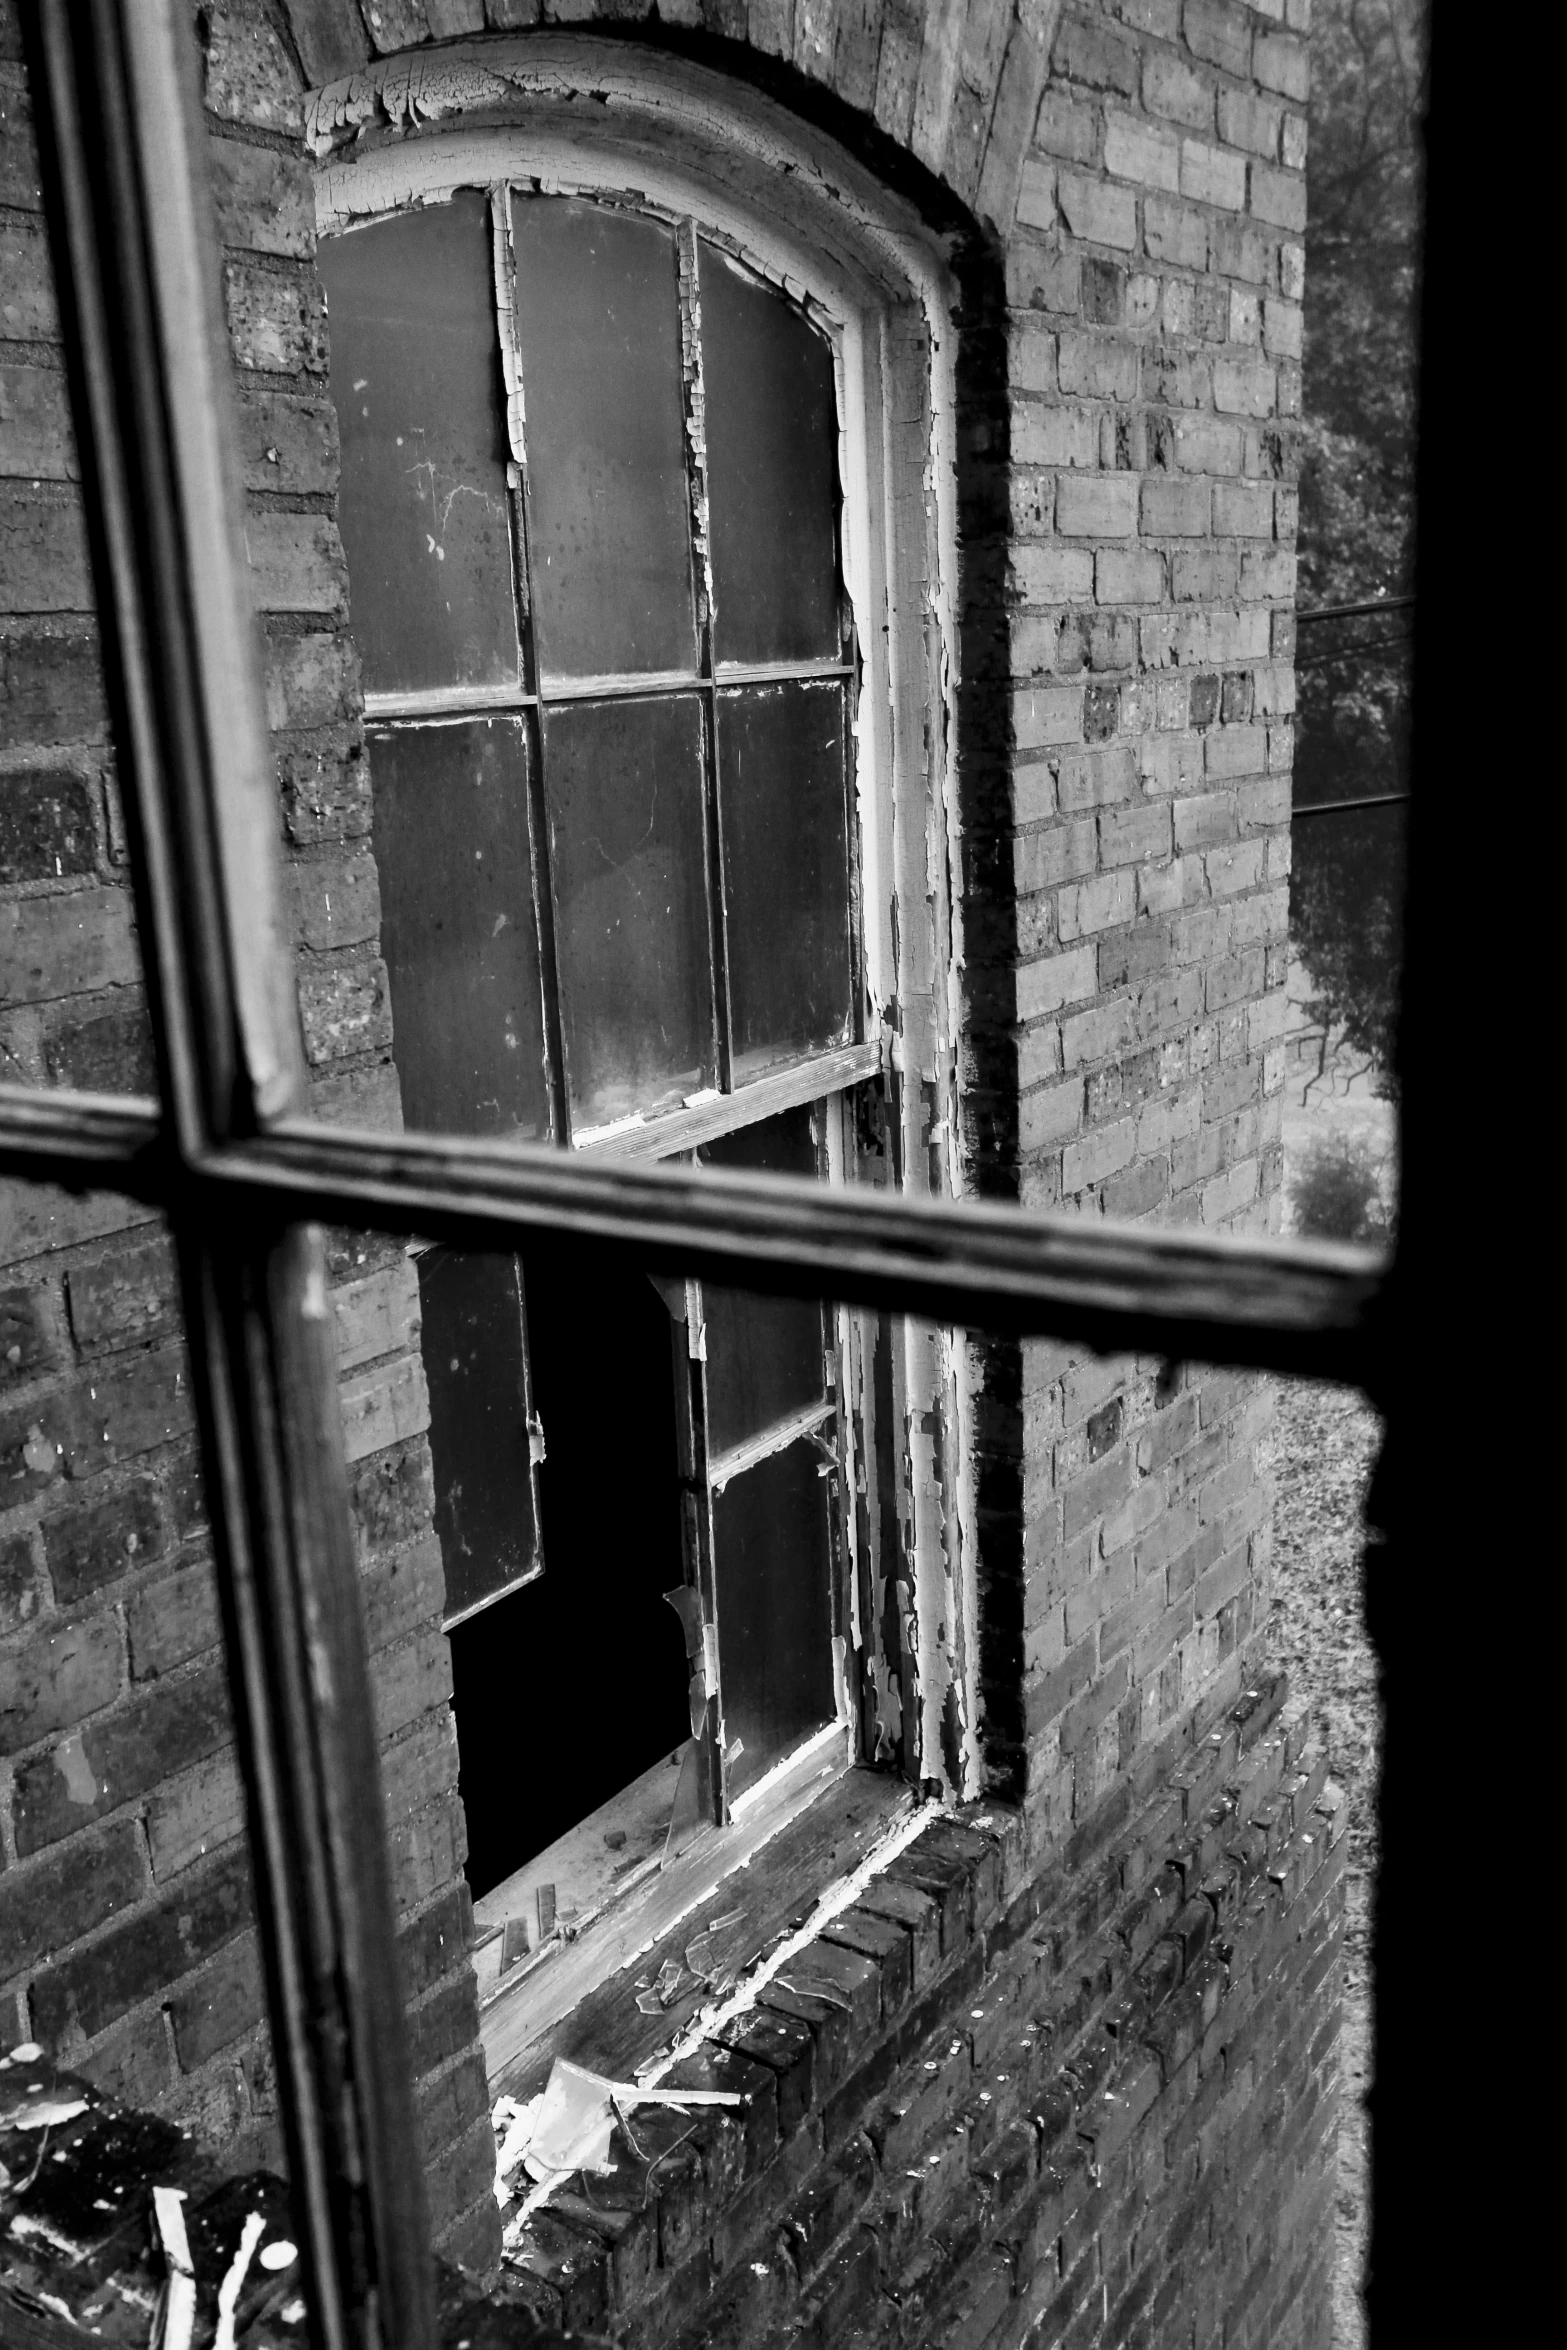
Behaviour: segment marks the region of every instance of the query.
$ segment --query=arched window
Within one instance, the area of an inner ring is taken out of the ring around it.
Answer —
[[[556,81],[508,122],[399,139],[321,174],[321,255],[343,455],[340,511],[369,724],[384,949],[407,1125],[916,1188],[951,1188],[954,1030],[945,750],[952,679],[949,332],[942,256],[915,221],[755,99],[735,110],[717,79],[613,62],[610,124],[559,121],[595,44],[560,45]],[[958,1356],[938,1334],[888,1319],[552,1262],[428,1249],[418,1257],[431,1438],[478,1916],[511,1955],[586,1917],[690,1834],[788,1804],[856,1758],[935,1776],[940,1721],[962,1772],[965,1505]],[[506,1791],[523,1767],[537,1851],[517,1846]]]

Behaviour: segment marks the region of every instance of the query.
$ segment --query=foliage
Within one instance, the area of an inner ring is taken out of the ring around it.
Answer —
[[[1419,125],[1426,0],[1318,0],[1313,19],[1301,459],[1300,601],[1303,608],[1407,594],[1413,587],[1418,264],[1421,219]],[[1308,820],[1296,829],[1291,934],[1317,992],[1316,1017],[1374,1060],[1382,1083],[1390,1087],[1401,941],[1402,816],[1396,811]],[[1409,615],[1318,625],[1302,632],[1299,645],[1296,769],[1297,802],[1350,798],[1408,789]]]
[[[1366,1243],[1383,1243],[1390,1237],[1389,1220],[1383,1196],[1383,1157],[1368,1139],[1331,1130],[1314,1135],[1303,1154],[1293,1185],[1294,1225],[1300,1236]]]

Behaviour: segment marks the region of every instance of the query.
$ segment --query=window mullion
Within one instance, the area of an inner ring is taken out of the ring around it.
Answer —
[[[726,1095],[733,1090],[733,1058],[726,916],[724,904],[722,827],[718,788],[717,718],[714,688],[714,598],[708,494],[705,400],[701,339],[700,282],[695,222],[687,217],[676,225],[685,434],[693,563],[697,588],[701,670],[704,680],[704,744],[705,876],[719,1090]]]
[[[721,1825],[728,1819],[727,1774],[720,1667],[718,1596],[714,1544],[703,1285],[688,1279],[683,1284],[682,1311],[674,1318],[675,1388],[683,1534],[688,1591],[695,1593],[696,1609],[686,1618],[691,1732],[698,1744],[703,1814]]]
[[[532,566],[532,522],[526,447],[525,393],[517,321],[511,230],[511,189],[504,181],[492,187],[491,196],[497,326],[507,398],[508,474],[514,502],[514,556],[519,594],[519,639],[524,687],[531,687],[530,709],[522,721],[531,733],[528,761],[528,829],[535,928],[539,944],[541,992],[554,1141],[565,1144],[570,1135],[545,786],[547,722],[537,657],[536,588]]]

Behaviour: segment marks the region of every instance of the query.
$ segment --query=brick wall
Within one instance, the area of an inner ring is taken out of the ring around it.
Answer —
[[[902,148],[984,226],[966,265],[960,370],[960,722],[967,1177],[974,1188],[1094,1214],[1261,1229],[1276,1213],[1292,708],[1293,418],[1298,407],[1306,0],[671,0],[651,36],[692,44],[827,120],[872,159]],[[934,1928],[914,1889],[853,1950],[878,1969],[798,2018],[742,2151],[718,2130],[670,2157],[615,2236],[612,2259],[553,2218],[534,2232],[547,2292],[581,2315],[602,2288],[645,2310],[636,2338],[703,2335],[696,2310],[744,2273],[752,2303],[711,2338],[869,2339],[902,2306],[906,2339],[1166,2339],[1162,2264],[1190,2287],[1181,2322],[1316,2339],[1325,2142],[1333,2122],[1333,1829],[1307,1820],[1320,1778],[1277,1795],[1299,1730],[1267,1731],[1280,1693],[1264,1672],[1270,1498],[1256,1456],[1269,1418],[1256,1381],[1155,1360],[1097,1361],[1047,1342],[974,1348],[982,1742],[998,1823]],[[125,1203],[10,1191],[0,1241],[0,1974],[6,2027],[58,2040],[61,2054],[137,2100],[189,2113],[246,2157],[271,2143],[272,2116],[209,1573],[165,1244]],[[334,427],[299,91],[423,40],[546,22],[533,0],[219,0],[197,17],[241,387],[250,545],[266,635],[302,1015],[317,1100],[362,1120],[396,1122],[369,785],[334,512]],[[33,1083],[148,1083],[135,954],[14,26],[0,8],[0,1062]],[[495,2245],[484,2084],[463,1947],[462,1826],[432,1531],[424,1385],[411,1341],[415,1296],[406,1265],[380,1243],[334,1239],[347,1429],[436,2211],[453,2250],[483,2261]],[[625,0],[558,17],[633,19]]]
[[[187,2117],[238,2166],[276,2157],[276,2116],[211,1562],[167,1236],[130,1202],[0,1190],[0,2019],[6,2042],[34,2036],[116,2094]],[[269,14],[206,10],[205,89],[240,409],[248,543],[261,606],[307,1056],[318,1107],[370,1124],[398,1121],[354,650],[347,633],[346,573],[334,516],[337,458],[309,169],[299,149],[299,75]],[[0,14],[0,726],[0,1068],[22,1082],[149,1091],[153,1075],[95,639],[71,436],[14,18]],[[412,1268],[398,1248],[344,1233],[332,1236],[342,1383],[420,2105],[437,2226],[452,2251],[483,2261],[495,2248],[487,2085],[478,2047],[460,1805]]]
[[[979,1805],[929,1828],[794,1962],[782,1984],[673,2071],[671,2082],[746,2092],[744,2114],[636,2115],[642,2162],[620,2148],[612,2175],[527,2223],[509,2288],[537,2317],[610,2331],[634,2350],[782,2350],[782,2345],[927,2345],[936,2350],[1039,2350],[1060,2344],[1326,2345],[1344,1908],[1345,1810],[1281,1677],[1267,1677],[1204,1730],[1201,1719],[1153,1752],[1041,1873],[1027,1858],[1022,1817]]]
[[[1294,581],[1306,82],[1305,0],[1118,0],[1062,14],[1005,255],[1011,364],[1006,688],[1013,712],[1007,789],[964,842],[971,935],[971,1139],[986,1187],[1074,1213],[1242,1230],[1277,1229],[1284,1052]],[[1041,1343],[979,1349],[985,1740],[993,1780],[1024,1800],[1044,1851],[1086,1817],[1151,1736],[1253,1669],[1268,1609],[1270,1503],[1257,1455],[1271,1412],[1265,1384],[1148,1361],[1104,1362]],[[999,1067],[1008,1116],[989,1098]]]

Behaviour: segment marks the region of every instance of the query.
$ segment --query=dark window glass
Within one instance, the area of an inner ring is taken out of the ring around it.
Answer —
[[[720,1454],[825,1396],[822,1312],[816,1303],[704,1285],[710,1456]],[[707,1145],[699,1154],[704,1162],[728,1168],[760,1169],[815,1178],[820,1169],[807,1105]]]
[[[730,1769],[730,1793],[739,1793],[802,1737],[832,1717],[829,1581],[828,1486],[816,1446],[802,1439],[735,1478],[714,1501],[714,1547],[718,1592],[720,1659],[726,1741],[742,1740],[744,1752]]]
[[[328,296],[332,387],[343,444],[339,515],[352,583],[352,623],[369,689],[406,689],[515,682],[518,675],[503,386],[494,305],[492,247],[488,200],[466,191],[450,201],[321,241],[318,263]]]
[[[422,1348],[430,1397],[430,1441],[435,1490],[435,1522],[443,1554],[446,1616],[469,1611],[540,1568],[528,1424],[529,1408],[521,1283],[517,1261],[511,1256],[433,1248],[419,1258]]]
[[[527,730],[524,721],[499,720],[398,728],[372,736],[376,850],[382,901],[382,944],[390,979],[396,1057],[407,1125],[428,1130],[548,1135],[549,1121],[543,1045],[539,959],[527,834]]]
[[[559,706],[547,718],[545,771],[567,1078],[573,1121],[578,1127],[599,1125],[700,1088],[713,1069],[713,1022],[704,877],[701,706],[696,696]]]
[[[539,667],[558,676],[694,668],[696,652],[684,438],[677,264],[672,230],[588,202],[512,196],[512,216],[525,405],[535,619]]]
[[[837,424],[833,361],[828,344],[786,296],[751,278],[705,241],[700,246],[700,294],[717,658],[756,663],[837,655],[841,648],[836,554]]]
[[[641,1273],[543,1243],[524,1255],[534,1401],[547,1448],[537,1474],[547,1569],[543,1575],[457,1629],[451,1639],[470,1888],[481,1895],[518,1869],[651,1765],[679,1751],[689,1737],[688,1669],[682,1625],[662,1595],[684,1581],[671,1327],[665,1307]]]
[[[845,715],[843,687],[836,683],[756,686],[718,696],[718,749],[734,1075],[738,1084],[781,1059],[844,1042],[851,1033],[849,883],[846,826]]]

